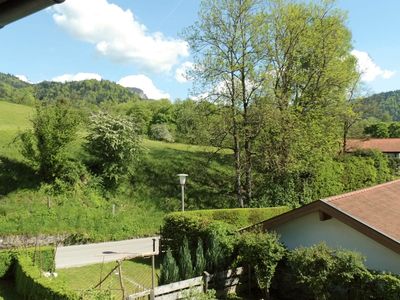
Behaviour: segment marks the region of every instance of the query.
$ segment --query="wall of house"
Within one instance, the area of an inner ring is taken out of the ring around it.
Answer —
[[[324,241],[329,247],[336,248],[340,248],[352,250],[362,253],[366,258],[366,266],[371,269],[385,271],[400,274],[400,255],[343,223],[333,218],[324,221],[320,221],[318,212],[315,212],[275,227],[274,229],[281,237],[281,241],[290,249],[296,248],[302,246],[307,247]]]

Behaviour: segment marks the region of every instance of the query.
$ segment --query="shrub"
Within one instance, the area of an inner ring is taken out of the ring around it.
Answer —
[[[195,254],[196,262],[194,268],[194,274],[195,276],[199,276],[202,275],[206,268],[206,262],[204,254],[203,245],[201,238],[198,239],[198,244],[196,250],[196,256]]]
[[[129,118],[121,116],[116,117],[103,112],[91,115],[90,122],[90,132],[87,138],[88,140],[86,146],[87,151],[93,156],[95,165],[108,187],[116,187],[126,175],[132,171],[135,164],[139,159],[143,151],[141,144],[141,139],[138,133],[138,127]]]
[[[171,143],[175,141],[175,140],[169,129],[167,124],[163,123],[161,124],[155,124],[151,125],[149,135],[152,139],[160,141],[171,142]]]
[[[163,259],[163,261],[161,267],[159,281],[159,285],[163,285],[178,281],[179,279],[179,269],[170,249],[168,249]]]
[[[371,280],[367,286],[365,298],[374,299],[396,300],[400,299],[400,278],[397,277],[390,274],[378,274],[373,275]]]
[[[300,248],[290,251],[287,256],[287,264],[288,268],[286,271],[289,278],[289,286],[297,287],[299,290],[312,293],[315,299],[342,298],[346,298],[350,291],[355,292],[354,299],[358,296],[355,291],[361,291],[366,280],[368,280],[370,274],[364,265],[364,258],[358,253],[345,250],[336,250],[328,248],[325,243],[323,243],[307,248]],[[287,294],[292,294],[289,288]],[[301,297],[306,298],[304,294]]]
[[[238,262],[243,265],[249,265],[254,268],[255,273],[258,284],[261,290],[268,296],[271,283],[273,277],[278,263],[285,254],[285,250],[282,244],[278,240],[278,235],[271,233],[244,233],[240,238],[238,246]]]
[[[179,268],[180,280],[184,280],[192,278],[193,274],[193,265],[190,252],[188,241],[188,240],[184,237],[182,246],[180,247],[178,260],[179,264]]]

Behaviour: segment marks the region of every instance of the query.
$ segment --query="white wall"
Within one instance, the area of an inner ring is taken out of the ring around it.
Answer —
[[[307,215],[277,226],[273,229],[281,236],[281,241],[290,249],[296,248],[302,246],[306,247],[317,244],[324,241],[330,248],[342,248],[357,251],[366,257],[366,266],[371,269],[385,271],[400,274],[400,255],[359,232],[334,218],[323,221],[319,221],[319,214],[316,212]]]

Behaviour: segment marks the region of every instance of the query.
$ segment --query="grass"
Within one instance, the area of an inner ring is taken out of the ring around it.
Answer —
[[[95,287],[100,282],[100,278],[105,278],[108,273],[118,264],[114,262],[109,263],[98,264],[75,268],[61,269],[57,271],[58,275],[57,280],[64,282],[69,289],[80,291],[89,289]],[[151,288],[152,277],[151,258],[135,258],[137,259],[127,260],[122,262],[121,267],[123,282],[124,287],[127,295],[139,292]],[[114,297],[121,298],[122,294],[120,288],[118,268],[102,283],[102,289],[110,289]],[[157,275],[159,272],[159,267],[156,268],[155,284],[157,287]]]
[[[26,164],[13,141],[19,132],[30,127],[29,120],[34,112],[34,108],[0,101],[0,234],[29,234],[46,233],[50,234],[65,233],[75,234],[77,239],[95,241],[112,240],[151,235],[158,233],[165,212],[180,210],[180,188],[177,173],[189,173],[186,191],[186,210],[193,209],[219,207],[231,207],[235,204],[232,192],[231,180],[233,173],[230,167],[230,156],[223,152],[211,157],[210,151],[215,152],[214,148],[145,140],[144,145],[148,150],[146,155],[142,158],[137,170],[130,183],[125,186],[116,195],[104,195],[96,184],[89,186],[81,186],[71,192],[56,195],[49,192],[47,185],[43,185],[33,169]],[[85,135],[83,130],[76,141],[70,145],[69,152],[71,156],[81,160],[84,156],[82,144]],[[112,204],[116,204],[117,211],[115,216],[111,216]]]

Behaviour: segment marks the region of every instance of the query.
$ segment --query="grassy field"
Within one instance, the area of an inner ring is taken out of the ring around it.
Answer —
[[[81,291],[93,288],[100,282],[101,278],[105,278],[108,273],[118,265],[114,262],[111,263],[99,264],[76,268],[63,269],[57,270],[58,276],[56,280],[63,281],[71,290]],[[137,259],[123,261],[121,265],[121,270],[124,288],[127,295],[150,289],[152,281],[151,258],[139,258]],[[102,284],[102,289],[110,289],[115,299],[120,299],[122,295],[118,267]],[[157,275],[159,272],[158,263],[156,267],[155,285],[157,286]]]
[[[34,108],[0,101],[0,234],[30,234],[45,233],[52,234],[70,232],[76,234],[78,239],[95,241],[112,240],[157,234],[165,212],[180,210],[180,189],[177,173],[189,173],[186,191],[186,209],[215,208],[231,207],[235,205],[231,185],[233,173],[231,168],[229,151],[225,150],[215,155],[216,148],[144,140],[144,146],[147,150],[147,154],[142,157],[136,172],[129,183],[115,195],[103,195],[95,183],[88,186],[82,186],[70,192],[56,195],[49,192],[47,185],[43,185],[32,168],[26,164],[18,150],[18,145],[12,142],[20,132],[30,127],[30,119],[34,112]],[[76,141],[70,145],[69,155],[77,159],[84,159],[82,143],[84,138],[83,130]],[[112,204],[116,205],[116,215],[112,215]]]

